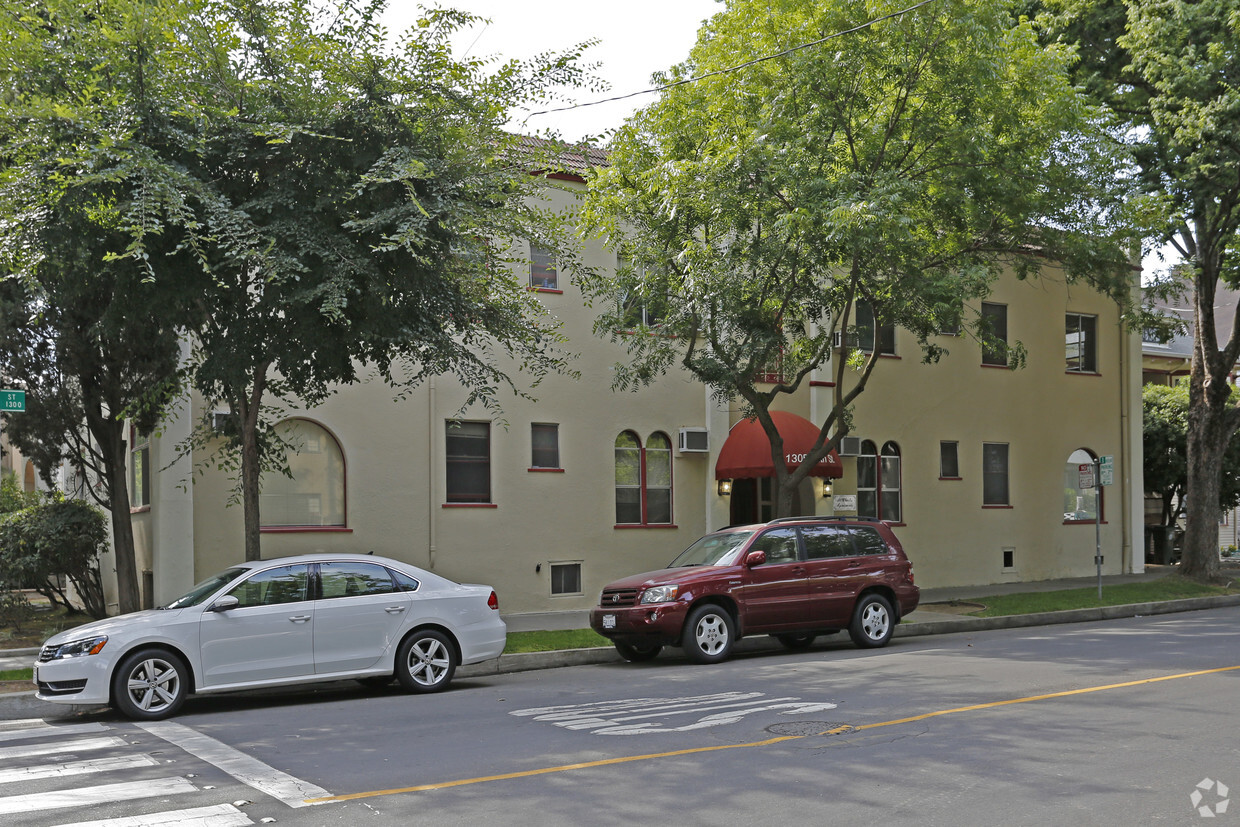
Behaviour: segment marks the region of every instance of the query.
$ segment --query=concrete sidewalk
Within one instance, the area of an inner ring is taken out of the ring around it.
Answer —
[[[964,617],[952,610],[951,601],[967,601],[993,595],[1096,587],[1097,577],[922,590],[920,607],[895,629],[895,638],[1059,624],[1240,606],[1240,594],[989,618]],[[596,648],[501,655],[498,659],[459,668],[456,676],[464,678],[585,664],[619,662],[620,658],[610,645]],[[0,720],[43,717],[64,718],[101,707],[82,707],[41,702],[30,692],[0,693]],[[510,632],[588,628],[588,611],[513,614],[504,617]],[[1108,586],[1160,579],[1175,569],[1168,567],[1148,567],[1145,573],[1102,577],[1104,593]],[[37,657],[38,649],[0,650],[0,669],[29,668]],[[736,654],[781,650],[781,646],[767,635],[738,640],[734,650]],[[660,657],[682,657],[677,649],[669,647]],[[1240,580],[1240,569],[1229,570]],[[823,640],[841,640],[834,636]]]

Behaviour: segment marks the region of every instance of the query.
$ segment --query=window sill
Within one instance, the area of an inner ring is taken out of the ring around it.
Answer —
[[[341,526],[264,526],[260,528],[260,533],[352,533],[353,529],[349,527]]]
[[[564,290],[559,288],[535,286],[531,285],[528,289],[533,292],[557,294],[563,294]]]
[[[148,503],[147,505],[135,506],[131,506],[129,512],[131,515],[134,514],[147,513],[151,511],[151,507]]]
[[[614,529],[676,529],[679,527],[675,524],[615,524]]]
[[[473,508],[490,509],[494,509],[499,506],[495,503],[443,503],[440,507],[449,509],[456,508],[461,508],[468,509]]]
[[[1098,524],[1098,521],[1092,520],[1064,520],[1062,525],[1090,525],[1090,526]],[[1107,525],[1109,521],[1103,519],[1100,524],[1103,525]]]
[[[533,473],[564,473],[565,469],[561,467],[529,467],[526,471]]]
[[[1011,366],[1006,364],[995,364],[981,363],[980,367],[984,368],[1011,371]]]
[[[1094,371],[1081,371],[1065,370],[1066,375],[1097,377],[1103,376],[1101,373]]]
[[[957,476],[940,476],[938,479],[941,481],[962,481],[964,478]]]
[[[997,509],[1001,510],[1008,509],[1012,509],[1015,507],[1011,505],[987,505],[985,504],[981,507],[984,509]]]

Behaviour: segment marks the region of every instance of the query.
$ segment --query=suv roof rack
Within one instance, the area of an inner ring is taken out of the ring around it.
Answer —
[[[865,522],[872,522],[877,523],[886,521],[864,516],[849,516],[843,515],[839,516],[825,515],[803,515],[801,516],[795,516],[775,518],[765,523],[768,525],[782,523],[806,521],[837,521],[844,522],[848,521]]]

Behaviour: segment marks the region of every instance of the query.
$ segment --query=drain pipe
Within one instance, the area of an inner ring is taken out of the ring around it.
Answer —
[[[435,421],[437,392],[435,377],[429,377],[428,382],[428,410],[427,447],[428,467],[432,470],[427,479],[427,490],[428,494],[427,513],[428,553],[427,568],[434,571],[437,549],[437,517],[439,509],[436,508],[436,485],[435,481],[438,477],[434,470],[439,467],[435,457],[436,435]]]

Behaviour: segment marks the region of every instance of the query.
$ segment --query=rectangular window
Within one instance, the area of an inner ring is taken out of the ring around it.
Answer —
[[[1066,368],[1068,372],[1097,373],[1096,344],[1096,330],[1097,316],[1092,316],[1069,313],[1066,316],[1065,332],[1066,350]]]
[[[982,316],[985,323],[985,330],[991,341],[983,343],[982,354],[982,363],[986,365],[1008,366],[1007,343],[1008,338],[1007,319],[1007,305],[982,302]]]
[[[561,468],[558,444],[558,424],[546,423],[532,423],[531,428],[531,468]]]
[[[490,450],[489,423],[447,421],[446,426],[446,498],[448,503],[491,503],[490,478]]]
[[[876,325],[874,314],[871,305],[867,302],[858,301],[855,306],[856,312],[857,342],[856,347],[861,350],[871,352],[877,350],[879,354],[895,355],[895,326],[890,324]]]
[[[576,562],[572,563],[554,563],[550,564],[551,582],[551,595],[576,595],[582,593],[581,578],[581,563]]]
[[[150,447],[150,435],[138,434],[132,426],[129,433],[132,447],[130,461],[130,490],[131,506],[136,507],[148,506],[151,502]]]
[[[941,441],[940,444],[940,478],[953,479],[959,479],[958,442]]]
[[[531,243],[531,264],[530,285],[535,288],[550,289],[558,289],[558,275],[555,257],[553,252],[547,249]]]
[[[1009,488],[1009,444],[983,443],[983,505],[1010,505]]]

